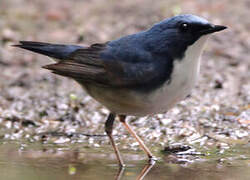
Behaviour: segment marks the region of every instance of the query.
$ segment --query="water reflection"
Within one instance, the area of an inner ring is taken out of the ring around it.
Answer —
[[[120,167],[118,171],[117,176],[116,175],[115,180],[120,180],[122,178],[125,168],[126,167]]]
[[[144,179],[144,178],[148,173],[154,165],[156,163],[154,162],[151,164],[146,164],[145,166],[138,177],[137,180],[141,180]]]
[[[115,156],[113,153],[108,154],[106,150],[98,149],[75,149],[64,147],[45,147],[41,145],[36,146],[34,145],[25,147],[20,149],[20,145],[6,144],[2,144],[0,147],[0,170],[1,178],[6,180],[19,179],[31,180],[35,179],[44,180],[56,179],[67,180],[76,180],[80,179],[95,180],[113,180],[135,180],[148,180],[155,179],[159,180],[172,179],[185,179],[189,180],[197,179],[201,180],[214,179],[235,179],[244,180],[250,178],[250,161],[247,148],[244,154],[242,151],[238,154],[220,157],[210,160],[196,160],[191,163],[178,164],[168,160],[173,157],[165,156],[155,164],[145,164],[144,155],[124,153],[127,166],[121,169],[117,166]]]
[[[136,179],[137,180],[143,180],[145,176],[146,176],[153,166],[154,166],[155,162],[154,162],[150,164],[147,164],[145,165]],[[125,167],[121,167],[123,168],[119,168],[117,175],[115,178],[115,180],[121,180],[123,176],[125,169]]]
[[[143,168],[140,173],[136,179],[137,180],[143,180],[144,178],[149,172],[154,165],[155,163],[155,161],[149,164],[146,164]],[[120,180],[122,179],[125,168],[126,167],[121,167],[123,168],[119,168],[117,175],[115,178],[115,180]]]

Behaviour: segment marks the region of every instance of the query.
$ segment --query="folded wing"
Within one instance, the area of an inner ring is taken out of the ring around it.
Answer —
[[[74,79],[81,83],[90,83],[103,86],[116,87],[149,89],[159,85],[170,77],[170,71],[167,69],[171,69],[171,64],[166,64],[166,59],[157,59],[155,54],[153,59],[150,53],[136,46],[132,46],[126,42],[119,44],[113,45],[108,42],[103,44],[94,44],[89,47],[85,47],[73,45],[68,45],[52,44],[39,42],[21,41],[20,44],[14,46],[29,50],[34,52],[58,59],[57,63],[44,66],[44,68],[51,70],[53,73],[73,78]]]
[[[120,57],[112,57],[112,53],[107,55],[107,49],[113,47],[108,47],[107,43],[103,44],[95,44],[87,48],[83,48],[79,49],[74,52],[69,56],[69,60],[65,61],[61,61],[57,63],[44,66],[44,68],[51,70],[56,74],[73,78],[79,82],[86,83],[92,83],[98,85],[116,87],[126,87],[124,88],[133,87],[138,87],[145,88],[149,85],[153,85],[165,79],[164,76],[163,68],[160,63],[154,63],[137,59],[136,61],[130,60],[126,60],[126,57],[122,56]]]

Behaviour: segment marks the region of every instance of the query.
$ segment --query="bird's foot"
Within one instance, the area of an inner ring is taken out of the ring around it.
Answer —
[[[121,169],[125,168],[126,164],[122,163],[123,164],[119,163],[119,168]]]
[[[155,164],[155,163],[158,159],[156,157],[152,156],[151,158],[150,156],[148,163],[152,165]]]

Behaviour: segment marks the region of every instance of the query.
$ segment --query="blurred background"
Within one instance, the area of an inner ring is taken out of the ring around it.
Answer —
[[[159,173],[164,180],[165,164],[172,179],[184,177],[194,178],[197,174],[191,172],[200,165],[193,163],[197,159],[206,159],[206,157],[188,156],[184,158],[178,156],[170,157],[161,152],[178,143],[182,145],[187,145],[196,152],[212,155],[214,161],[211,166],[204,165],[206,169],[213,169],[220,165],[224,168],[223,172],[211,174],[201,168],[205,178],[210,176],[220,179],[243,179],[249,176],[249,151],[250,107],[250,10],[250,0],[196,0],[125,0],[121,1],[111,0],[1,0],[0,5],[0,168],[1,175],[5,171],[5,179],[20,177],[27,179],[48,173],[41,178],[48,179],[57,177],[69,179],[71,174],[76,178],[87,178],[83,165],[90,170],[88,177],[97,176],[91,179],[100,179],[103,174],[98,178],[95,167],[101,172],[105,171],[105,165],[109,164],[110,173],[106,179],[112,179],[116,171],[116,162],[112,149],[104,132],[104,124],[108,111],[85,93],[77,83],[72,80],[55,75],[40,67],[53,61],[46,57],[34,54],[11,46],[21,40],[27,40],[57,43],[90,45],[97,42],[101,43],[149,28],[155,23],[169,17],[183,13],[190,13],[203,17],[216,24],[228,26],[227,30],[212,36],[208,42],[202,57],[201,71],[199,81],[191,96],[165,114],[139,118],[133,117],[129,119],[133,127],[155,153],[165,159],[160,164],[157,171],[153,168],[150,178]],[[114,134],[122,152],[126,154],[124,159],[132,164],[136,161],[145,159],[134,140],[130,137],[120,124],[116,122]],[[132,180],[143,166],[139,164],[137,168],[128,168],[126,177]],[[186,169],[181,166],[171,164],[179,164],[180,159],[185,160],[183,164],[193,162]],[[56,176],[51,171],[50,165],[58,173],[63,176]],[[230,162],[235,171],[226,166]],[[244,170],[236,168],[240,163]],[[37,172],[32,174],[28,168]],[[40,162],[41,167],[33,164]],[[110,159],[106,164],[104,159]],[[174,171],[177,176],[171,176]],[[16,162],[15,166],[9,165]],[[101,168],[99,162],[103,163]],[[98,163],[89,163],[93,161]]]

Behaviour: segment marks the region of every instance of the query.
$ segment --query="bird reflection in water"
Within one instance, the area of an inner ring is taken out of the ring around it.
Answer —
[[[153,163],[149,163],[145,165],[136,179],[137,180],[143,180],[144,178],[150,171],[154,165],[155,163],[155,161],[151,162]],[[115,180],[121,180],[121,179],[123,176],[125,169],[126,168],[123,167],[119,168],[118,172],[115,178]]]

